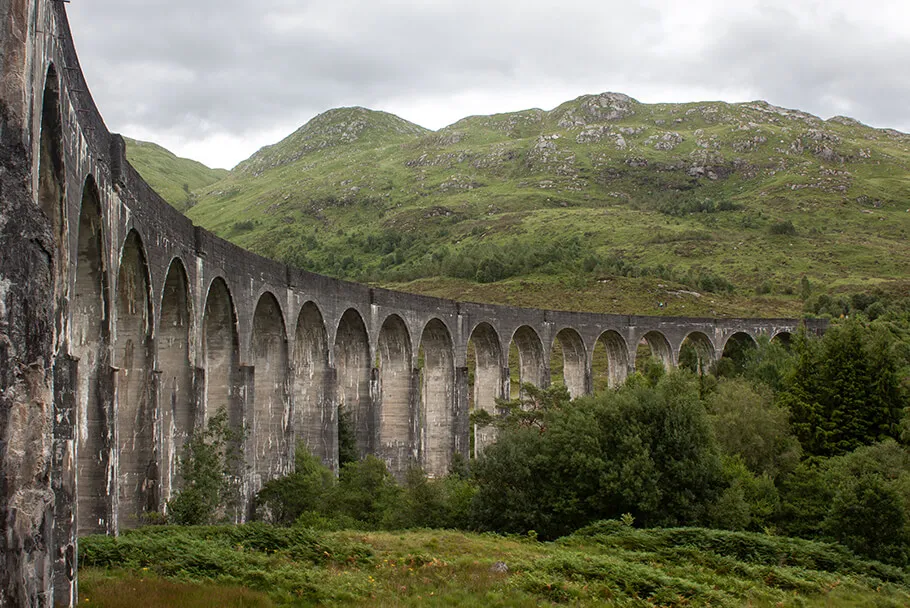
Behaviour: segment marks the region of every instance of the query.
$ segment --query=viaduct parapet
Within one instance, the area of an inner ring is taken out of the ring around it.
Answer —
[[[705,364],[721,356],[729,340],[795,333],[801,322],[791,319],[709,319],[587,314],[465,303],[366,287],[294,269],[244,251],[196,226],[164,202],[126,161],[123,138],[108,131],[90,95],[74,49],[62,1],[56,0],[0,0],[0,521],[0,606],[75,605],[77,535],[116,532],[139,524],[146,512],[160,512],[179,485],[177,462],[186,438],[222,409],[232,426],[244,430],[244,464],[237,470],[245,502],[234,515],[242,521],[251,498],[264,482],[290,471],[299,441],[331,467],[338,466],[338,411],[350,417],[359,454],[376,454],[399,476],[416,464],[432,475],[445,475],[455,454],[470,456],[469,409],[494,409],[496,399],[517,391],[509,366],[519,370],[520,381],[545,386],[557,370],[573,396],[591,392],[597,378],[616,386],[634,369],[637,348],[643,340],[668,368],[676,365],[683,342],[690,339]],[[480,429],[473,438],[476,452],[493,438]]]

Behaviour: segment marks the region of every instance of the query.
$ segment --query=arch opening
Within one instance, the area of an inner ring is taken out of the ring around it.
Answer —
[[[223,412],[226,417],[229,428],[235,432],[237,443],[226,448],[236,453],[239,451],[244,424],[242,405],[239,394],[240,370],[239,337],[237,327],[237,317],[229,289],[223,278],[217,277],[210,284],[204,310],[202,339],[204,368],[204,385],[201,418],[197,415],[197,423],[206,426],[211,419]],[[224,505],[225,511],[232,510],[230,514],[235,522],[241,519],[239,505]],[[242,462],[234,462],[233,474],[235,483],[240,479]]]
[[[288,448],[286,431],[288,427],[290,412],[287,387],[288,365],[288,353],[287,336],[282,311],[274,295],[267,292],[260,297],[254,313],[251,343],[251,355],[254,368],[253,381],[253,410],[251,431],[253,450],[252,460],[254,485],[252,492],[258,491],[264,482],[286,473],[288,469]]]
[[[63,134],[60,104],[59,81],[55,67],[51,63],[46,74],[42,103],[40,135],[40,145],[38,161],[38,180],[37,201],[40,208],[49,220],[51,233],[54,240],[52,265],[55,282],[56,316],[55,323],[58,340],[62,337],[64,312],[63,291],[68,257],[67,242],[65,235],[65,171],[63,151]]]
[[[592,357],[592,380],[593,390],[597,392],[621,386],[629,375],[629,352],[627,344],[621,335],[612,329],[601,334],[596,342]]]
[[[118,524],[121,529],[139,526],[143,513],[159,510],[159,488],[158,451],[155,441],[156,408],[154,399],[152,326],[148,269],[143,246],[137,231],[131,231],[126,238],[120,258],[117,287],[117,327],[114,354],[115,365],[118,369],[117,445],[119,456],[119,501]]]
[[[107,279],[104,265],[102,223],[99,195],[93,179],[89,176],[84,187],[78,229],[78,247],[75,289],[72,305],[72,355],[78,359],[77,406],[77,534],[105,533],[111,528],[110,498],[108,493],[107,474],[110,464],[111,405],[107,397],[110,387],[110,363],[107,345],[109,341],[107,291]]]
[[[573,399],[581,396],[587,393],[587,353],[582,339],[578,332],[570,328],[565,328],[556,334],[551,350],[550,364],[551,372],[551,382],[565,385]]]
[[[754,338],[750,334],[743,332],[738,332],[731,335],[725,342],[721,357],[717,362],[715,366],[715,373],[719,376],[737,376],[743,373],[751,351],[757,348],[757,344]]]
[[[391,315],[384,322],[379,335],[377,359],[379,390],[379,453],[389,467],[391,473],[402,480],[409,466],[417,462],[413,408],[412,407],[412,352],[410,336],[404,321],[398,315]]]
[[[334,359],[337,372],[337,398],[339,434],[339,458],[341,465],[345,460],[360,458],[373,452],[375,423],[373,413],[370,384],[372,370],[367,329],[359,313],[353,309],[348,309],[342,316],[337,329],[334,350]],[[350,441],[344,436],[349,432],[351,436]],[[347,446],[348,440],[353,445]]]
[[[328,350],[326,331],[322,315],[315,303],[307,302],[300,311],[296,327],[295,347],[293,357],[293,384],[294,404],[293,427],[296,441],[303,441],[310,453],[322,460],[324,464],[333,468],[337,467],[337,454],[335,450],[336,416],[331,393],[327,390]]]
[[[696,331],[687,335],[681,344],[677,359],[679,368],[688,370],[697,375],[703,375],[713,368],[715,361],[715,349],[713,344],[706,334]]]
[[[521,384],[528,383],[541,388],[546,388],[548,381],[548,370],[545,362],[543,346],[538,334],[530,327],[525,325],[517,329],[513,335],[510,346],[509,357],[510,381],[510,398],[521,397]]]
[[[189,296],[187,276],[183,264],[178,258],[171,263],[167,274],[161,300],[160,325],[158,348],[159,367],[161,371],[161,398],[163,442],[163,455],[162,502],[166,504],[172,492],[181,486],[177,473],[177,468],[185,443],[193,433],[196,415],[193,372],[190,356],[190,345],[193,317]]]
[[[226,413],[229,425],[232,429],[239,430],[243,428],[242,412],[237,394],[239,379],[239,339],[237,329],[237,319],[230,291],[223,279],[219,277],[211,283],[205,305],[203,323],[203,357],[205,368],[205,374],[202,423],[205,424],[221,411]]]
[[[770,341],[771,343],[778,344],[784,347],[785,349],[790,350],[792,345],[792,341],[793,337],[791,332],[785,331],[781,331],[775,334],[774,334]]]
[[[635,361],[635,370],[641,372],[645,372],[650,362],[655,361],[661,365],[668,371],[672,369],[673,365],[672,351],[669,343],[666,337],[658,331],[649,331],[640,339],[637,347]]]
[[[421,338],[419,359],[421,395],[421,418],[423,466],[429,477],[440,477],[448,474],[455,448],[454,426],[455,418],[455,375],[453,343],[448,329],[442,321],[433,318],[425,327]]]
[[[503,397],[503,360],[500,339],[495,329],[489,323],[480,323],[473,331],[468,343],[467,357],[469,385],[469,410],[479,409],[495,415],[497,411],[496,399]],[[486,446],[490,445],[496,438],[495,428],[487,427],[472,427],[473,441],[470,453],[475,457],[479,456]]]

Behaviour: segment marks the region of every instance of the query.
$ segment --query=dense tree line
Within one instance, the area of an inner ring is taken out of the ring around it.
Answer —
[[[654,277],[678,283],[696,290],[719,293],[730,293],[736,288],[731,282],[705,268],[679,268],[669,265],[644,266],[615,253],[603,254],[578,237],[509,238],[493,241],[466,239],[459,245],[435,244],[430,238],[387,231],[378,233],[345,233],[318,238],[316,233],[308,233],[292,238],[287,236],[273,241],[284,243],[280,249],[265,248],[265,254],[293,266],[335,277],[365,282],[407,282],[426,277],[448,277],[483,283],[491,283],[522,276],[539,275],[578,277],[582,279],[607,276],[640,277]],[[441,229],[440,238],[448,232]]]

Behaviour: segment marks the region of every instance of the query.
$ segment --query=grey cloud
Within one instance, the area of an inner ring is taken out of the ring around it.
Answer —
[[[208,0],[147,2],[103,0],[69,5],[74,33],[92,91],[112,128],[131,124],[186,139],[224,134],[242,137],[275,128],[275,124],[300,124],[318,111],[344,104],[372,105],[402,100],[450,98],[468,90],[502,91],[549,86],[588,94],[626,82],[633,97],[637,88],[667,91],[744,89],[775,103],[826,115],[837,103],[849,107],[857,119],[883,126],[910,127],[909,84],[900,76],[910,59],[910,44],[879,35],[874,26],[851,24],[833,2],[828,9],[799,15],[785,4],[764,3],[757,17],[716,15],[695,45],[676,44],[679,31],[659,2],[647,4],[570,0],[557,4],[510,0],[412,1],[337,0],[330,2]]]

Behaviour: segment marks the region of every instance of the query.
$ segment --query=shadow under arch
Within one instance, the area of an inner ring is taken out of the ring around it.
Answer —
[[[448,327],[440,320],[434,318],[427,323],[422,333],[419,352],[420,382],[421,442],[422,464],[429,477],[441,477],[448,473],[455,449],[455,383],[454,346]]]
[[[378,341],[377,363],[378,375],[379,453],[386,462],[391,473],[399,479],[403,479],[409,466],[417,464],[417,430],[412,423],[416,418],[412,395],[415,388],[413,380],[411,339],[407,326],[400,316],[393,314],[386,318],[381,328]]]
[[[132,229],[126,237],[121,251],[116,293],[117,314],[113,364],[118,368],[117,403],[118,495],[119,501],[118,528],[123,529],[139,526],[144,513],[158,511],[160,506],[159,452],[155,440],[156,413],[152,331],[153,324],[149,272],[144,246],[138,232]]]
[[[216,277],[210,284],[204,309],[202,343],[205,380],[204,380],[202,423],[205,424],[222,409],[226,413],[230,427],[237,430],[243,429],[243,415],[238,391],[240,378],[240,351],[237,316],[230,290],[223,277]]]
[[[564,384],[573,399],[588,393],[587,352],[582,337],[575,329],[566,327],[558,332],[551,347],[550,365],[551,375],[551,382],[558,382]]]
[[[374,452],[374,433],[376,427],[370,390],[371,371],[370,346],[366,326],[360,314],[356,309],[350,308],[343,313],[336,331],[334,351],[334,360],[337,373],[337,392],[339,439],[339,457],[342,461],[347,458],[343,453],[345,439],[342,432],[342,425],[350,425],[357,459]]]
[[[621,334],[614,330],[606,330],[597,339],[592,357],[592,384],[595,392],[621,386],[627,378],[630,369],[629,352],[628,346]]]
[[[639,341],[635,359],[635,369],[640,372],[644,371],[647,361],[652,358],[660,362],[667,372],[673,369],[673,355],[671,347],[667,338],[660,332],[656,330],[652,330],[645,333]]]
[[[473,384],[473,390],[469,390],[469,409],[478,409],[496,415],[496,398],[503,398],[503,374],[504,364],[500,337],[493,326],[483,321],[474,328],[468,342],[468,358],[469,384]],[[496,435],[494,428],[488,426],[473,428],[474,439],[473,456],[478,457],[488,445],[495,441]]]
[[[196,416],[196,403],[194,387],[194,372],[190,357],[190,348],[193,331],[193,308],[189,293],[188,279],[184,264],[179,257],[175,257],[169,265],[161,298],[157,351],[158,365],[161,372],[159,384],[162,434],[162,503],[166,503],[174,490],[181,486],[177,473],[177,466],[187,440],[194,433]]]
[[[69,258],[66,234],[66,186],[63,144],[63,136],[59,78],[55,66],[51,62],[46,73],[42,101],[39,152],[38,159],[38,177],[37,200],[39,207],[48,219],[52,240],[52,275],[54,279],[56,340],[63,340],[63,323],[66,309],[64,296],[67,271],[67,262]]]
[[[287,441],[287,432],[290,416],[288,393],[288,342],[283,313],[275,295],[265,291],[259,298],[254,312],[250,345],[251,358],[253,365],[253,406],[251,432],[253,476],[253,492],[259,491],[262,483],[288,472],[289,456]]]
[[[793,336],[792,332],[786,331],[778,331],[771,336],[770,341],[771,343],[778,344],[789,350],[792,344]]]
[[[750,351],[756,349],[758,345],[755,339],[751,334],[744,332],[736,332],[731,335],[724,341],[723,345],[722,356],[715,364],[715,373],[719,376],[731,376],[741,374],[744,370]]]
[[[88,175],[84,185],[78,227],[76,276],[72,301],[70,326],[72,356],[78,360],[78,379],[76,389],[76,473],[77,485],[76,526],[78,535],[112,532],[114,528],[111,497],[109,493],[108,476],[112,464],[110,456],[113,442],[113,380],[109,350],[110,334],[109,320],[108,277],[105,265],[103,223],[98,189],[93,177]]]
[[[292,361],[294,408],[292,419],[295,440],[303,442],[311,453],[332,469],[337,469],[337,428],[336,411],[330,381],[327,334],[323,317],[317,305],[311,301],[305,303],[299,312],[295,333],[295,346]],[[292,445],[292,451],[297,447]]]
[[[698,375],[701,375],[708,372],[715,365],[715,349],[714,345],[708,336],[702,332],[698,331],[693,331],[686,335],[681,344],[677,356],[678,367],[688,370]]]
[[[509,354],[510,384],[510,398],[517,398],[521,396],[520,384],[529,383],[540,388],[545,388],[548,382],[547,373],[547,367],[544,357],[543,345],[536,331],[529,326],[523,325],[514,332],[511,340]]]

